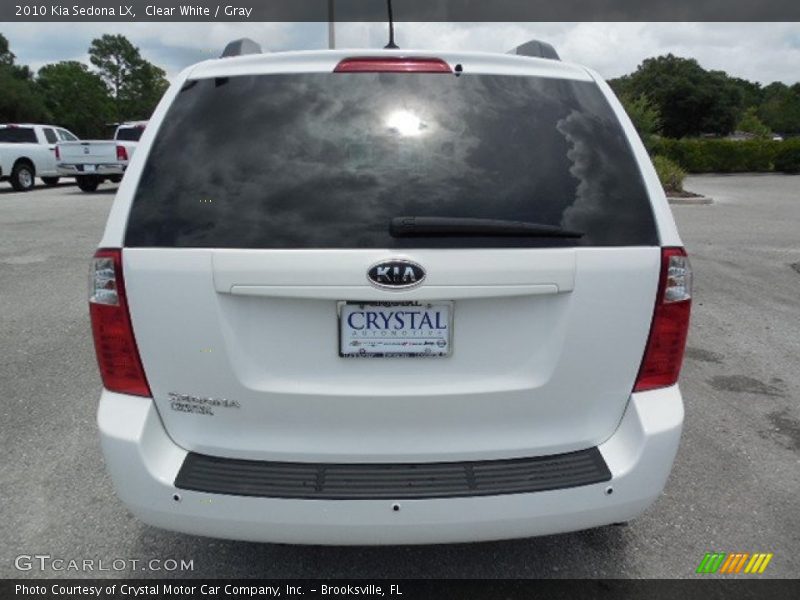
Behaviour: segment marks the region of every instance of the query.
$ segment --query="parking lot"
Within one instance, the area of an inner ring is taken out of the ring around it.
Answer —
[[[424,547],[298,547],[213,540],[155,530],[136,521],[116,499],[101,459],[94,414],[100,386],[90,337],[86,303],[88,259],[100,237],[115,189],[107,184],[94,194],[84,194],[71,184],[19,194],[0,182],[0,415],[0,496],[3,518],[0,524],[0,577],[42,576],[38,571],[18,572],[13,559],[20,554],[45,554],[66,559],[178,559],[193,560],[194,570],[179,575],[210,577],[424,577],[691,577],[706,552],[769,552],[775,555],[763,577],[796,577],[800,569],[800,235],[800,175],[695,176],[687,181],[687,189],[714,197],[713,205],[672,207],[695,270],[693,321],[681,383],[687,407],[683,441],[665,494],[644,516],[626,526],[516,541]],[[170,572],[121,570],[93,574],[103,576],[170,576]],[[89,573],[44,571],[44,576],[85,576]]]

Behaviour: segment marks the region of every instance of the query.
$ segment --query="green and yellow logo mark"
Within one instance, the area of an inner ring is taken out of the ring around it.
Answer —
[[[741,573],[750,574],[760,574],[764,572],[767,566],[773,557],[773,553],[706,553],[695,573],[708,574],[718,573],[723,574],[737,574]]]

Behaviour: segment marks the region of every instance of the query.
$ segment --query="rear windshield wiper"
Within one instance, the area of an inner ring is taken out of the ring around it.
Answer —
[[[474,218],[401,216],[391,219],[389,231],[392,237],[442,237],[447,236],[528,237],[576,238],[583,237],[583,233],[550,225],[521,221]]]

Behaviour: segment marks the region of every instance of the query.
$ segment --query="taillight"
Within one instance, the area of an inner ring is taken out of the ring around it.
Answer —
[[[60,160],[60,151],[58,146],[55,146],[55,156],[56,160]]]
[[[128,156],[127,151],[125,147],[117,144],[116,149],[116,157],[118,161],[126,161],[128,160]]]
[[[654,313],[649,336],[643,359],[634,388],[634,393],[673,385],[677,382],[683,359],[690,317],[692,277],[691,267],[684,248],[662,248],[660,277]]]
[[[437,73],[452,73],[449,64],[440,58],[424,57],[396,57],[390,56],[382,57],[352,57],[341,60],[334,69],[335,73],[350,72],[375,73],[384,72],[396,72]]]
[[[121,249],[100,249],[95,253],[90,270],[90,313],[97,360],[104,387],[111,391],[127,394],[150,396],[150,391],[141,362],[133,332],[126,297],[122,270]]]

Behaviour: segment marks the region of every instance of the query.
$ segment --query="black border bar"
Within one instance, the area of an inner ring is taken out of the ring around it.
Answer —
[[[793,0],[654,0],[649,2],[641,0],[392,0],[394,22],[515,22],[580,21],[660,21],[665,22],[698,21],[713,22],[800,21],[800,2]],[[385,0],[255,0],[3,0],[0,4],[0,21],[36,22],[91,21],[139,22],[198,21],[261,22],[346,22],[367,21],[380,22],[388,20]],[[187,11],[187,7],[203,7],[203,12]],[[147,7],[158,7],[158,12]]]
[[[800,596],[800,580],[769,580],[740,577],[735,579],[632,580],[489,580],[485,579],[463,580],[390,580],[386,579],[364,580],[285,580],[116,579],[0,580],[0,596],[5,600],[19,599],[60,600],[84,598],[98,598],[112,600],[152,600],[156,599],[231,600],[238,598],[269,600],[275,596],[255,594],[251,591],[261,586],[278,586],[282,593],[278,597],[284,600],[305,600],[355,598],[362,600],[444,600],[449,599],[512,600],[551,599],[578,600],[601,599],[692,600],[696,598],[702,600],[794,600]],[[88,591],[65,595],[64,590],[82,588],[102,588],[99,596]],[[20,593],[18,586],[39,587],[44,593]],[[215,586],[218,593],[203,593],[203,586]],[[146,589],[135,596],[123,587]]]

